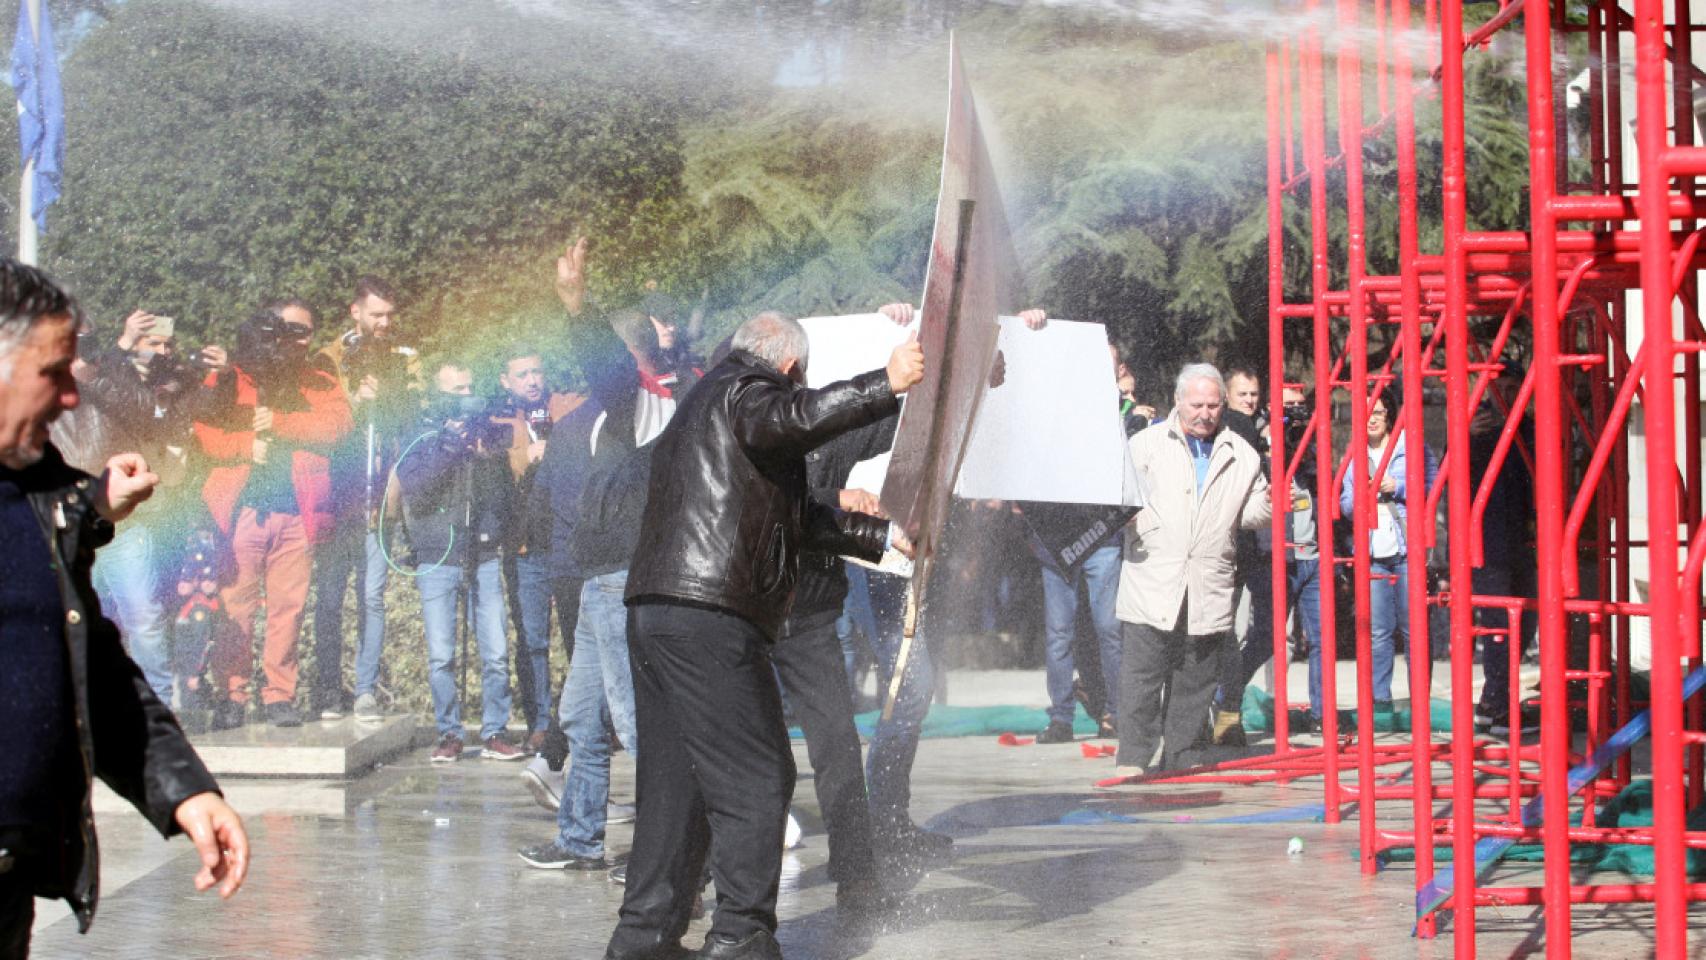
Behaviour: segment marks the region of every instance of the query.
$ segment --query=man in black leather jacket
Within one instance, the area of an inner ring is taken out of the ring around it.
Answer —
[[[0,722],[17,735],[0,761],[0,958],[26,957],[36,896],[65,898],[86,932],[98,897],[98,860],[91,804],[91,779],[96,775],[135,806],[164,835],[187,832],[202,856],[195,886],[230,896],[242,883],[248,864],[248,842],[240,819],[225,802],[176,722],[122,648],[117,627],[102,614],[89,577],[95,550],[112,539],[114,525],[151,494],[158,478],[135,452],[113,456],[100,479],[69,466],[48,440],[48,426],[62,411],[75,408],[80,397],[71,373],[80,311],[72,298],[38,270],[0,257],[0,534],[11,547],[0,556]]]
[[[835,436],[894,413],[900,395],[923,377],[923,354],[915,339],[895,349],[887,368],[817,390],[804,389],[806,334],[797,323],[767,312],[749,321],[735,334],[732,353],[684,398],[657,444],[648,500],[626,593],[638,723],[638,820],[621,917],[605,955],[614,959],[676,956],[714,833],[718,907],[700,957],[781,957],[773,934],[786,813],[796,774],[768,652],[789,612],[801,551],[816,549],[876,558],[885,546],[887,522],[826,507],[809,498],[804,454]]]

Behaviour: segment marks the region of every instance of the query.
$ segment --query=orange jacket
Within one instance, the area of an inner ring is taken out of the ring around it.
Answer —
[[[321,541],[333,525],[329,454],[336,443],[355,428],[345,390],[329,372],[306,368],[297,382],[304,408],[284,410],[274,406],[272,435],[290,455],[292,481],[299,511],[312,544]],[[238,503],[251,472],[254,435],[252,423],[258,396],[254,378],[235,366],[234,403],[213,416],[217,422],[197,421],[193,426],[199,447],[213,465],[201,491],[209,512],[226,537],[232,535]],[[216,379],[210,375],[208,386],[214,385]]]

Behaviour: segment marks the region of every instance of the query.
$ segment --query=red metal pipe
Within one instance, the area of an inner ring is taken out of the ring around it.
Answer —
[[[1279,144],[1281,136],[1280,91],[1283,86],[1282,50],[1270,46],[1266,57],[1267,81],[1268,155],[1267,159],[1269,344],[1268,371],[1270,422],[1283,410],[1284,352],[1284,319],[1280,311],[1284,298],[1284,238],[1283,193],[1280,189],[1282,157]],[[1284,448],[1284,429],[1270,429],[1271,481],[1271,541],[1274,545],[1270,565],[1273,622],[1268,625],[1272,636],[1275,751],[1282,754],[1289,751],[1288,646],[1285,629],[1289,604],[1286,570],[1286,521],[1290,514],[1291,488]]]

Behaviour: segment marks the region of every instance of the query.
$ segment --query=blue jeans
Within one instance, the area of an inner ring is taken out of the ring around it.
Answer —
[[[1291,609],[1295,611],[1303,631],[1308,651],[1308,691],[1311,714],[1318,719],[1322,716],[1322,700],[1321,687],[1322,665],[1319,576],[1319,560],[1314,558],[1291,560],[1288,565]]]
[[[324,706],[341,699],[341,666],[343,643],[343,598],[352,572],[358,577],[357,607],[361,625],[354,662],[355,696],[373,693],[378,682],[385,627],[385,596],[390,570],[381,551],[377,532],[363,532],[358,526],[349,530],[340,529],[315,551],[315,627],[316,673],[314,692]],[[360,517],[343,519],[343,525],[359,525]]]
[[[1371,561],[1372,581],[1370,587],[1370,600],[1373,700],[1378,703],[1389,703],[1393,700],[1391,688],[1395,655],[1396,635],[1401,631],[1408,639],[1407,600],[1407,559],[1402,555],[1393,558]],[[1425,641],[1422,656],[1427,657]],[[1394,576],[1396,580],[1384,579]]]
[[[559,844],[577,857],[603,857],[608,802],[611,744],[606,724],[611,725],[627,750],[637,758],[638,745],[634,693],[627,637],[627,611],[623,602],[627,570],[590,578],[583,584],[572,658],[561,698],[562,715],[570,746],[569,767],[559,812]]]
[[[133,521],[119,526],[115,538],[98,552],[92,571],[92,582],[101,602],[103,612],[119,624],[130,655],[141,669],[146,680],[164,704],[172,705],[173,684],[169,644],[163,608],[156,593],[156,552],[153,534],[147,525]]]
[[[429,684],[433,697],[436,725],[440,737],[464,734],[455,673],[457,633],[457,594],[463,583],[463,567],[446,565],[425,571],[416,578],[421,597],[428,654]],[[474,630],[481,667],[482,709],[481,741],[502,733],[510,714],[509,671],[501,561],[496,557],[477,563],[469,602],[473,610]]]
[[[933,669],[922,634],[914,637],[895,706],[888,720],[879,722],[867,750],[867,777],[872,823],[877,829],[892,828],[909,820],[910,776],[921,732],[921,725],[932,701]],[[885,703],[903,638],[907,580],[900,577],[880,575],[868,577],[872,605],[877,624],[877,635],[872,638],[874,658],[878,667],[881,698]]]
[[[524,715],[532,732],[547,730],[550,724],[551,708],[549,657],[551,614],[551,574],[548,557],[530,553],[509,558],[507,568],[510,602],[516,623],[518,636],[516,662]]]
[[[850,690],[857,691],[856,662],[856,650],[853,636],[856,629],[868,638],[877,636],[876,618],[872,606],[867,568],[859,564],[843,561],[848,587],[842,614],[835,624],[835,629],[842,648],[844,663]]]
[[[1086,587],[1099,648],[1106,695],[1104,708],[1107,714],[1118,717],[1118,695],[1122,641],[1116,607],[1122,552],[1117,539],[1095,549],[1071,573],[1063,575],[1050,563],[1041,564],[1045,607],[1046,645],[1045,659],[1047,688],[1051,703],[1048,713],[1050,723],[1071,724],[1074,716],[1073,681],[1075,668],[1073,650],[1076,628],[1080,583]]]

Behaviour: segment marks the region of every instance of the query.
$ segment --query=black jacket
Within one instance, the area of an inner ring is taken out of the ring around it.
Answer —
[[[402,495],[406,532],[417,561],[424,565],[478,563],[499,555],[512,505],[513,487],[509,465],[503,449],[477,451],[469,439],[427,424],[430,433],[406,449],[395,469]]]
[[[807,470],[813,498],[830,508],[838,505],[840,491],[845,488],[852,469],[859,463],[892,448],[898,423],[898,417],[888,417],[881,421],[842,435],[807,454]],[[849,587],[840,554],[809,551],[801,557],[800,573],[790,614],[791,630],[797,628],[800,621],[841,611]]]
[[[671,422],[655,443],[647,503],[626,592],[628,602],[654,600],[683,602],[723,609],[749,620],[773,639],[789,613],[801,552],[807,548],[877,559],[883,548],[887,524],[873,517],[839,512],[810,499],[804,454],[836,436],[895,413],[899,404],[881,370],[816,390],[799,387],[768,364],[742,351],[734,351],[680,401]]]
[[[51,444],[42,460],[24,472],[21,479],[53,558],[65,613],[64,622],[77,738],[84,771],[81,794],[63,801],[78,806],[78,835],[54,838],[0,837],[0,846],[27,840],[35,872],[31,879],[36,895],[68,899],[83,931],[88,929],[98,901],[98,853],[91,802],[94,775],[133,804],[164,837],[179,832],[173,817],[178,806],[190,797],[217,789],[217,785],[188,742],[169,708],[160,702],[122,646],[118,628],[103,615],[89,577],[95,549],[111,540],[114,528],[94,511],[94,478],[67,465]]]

